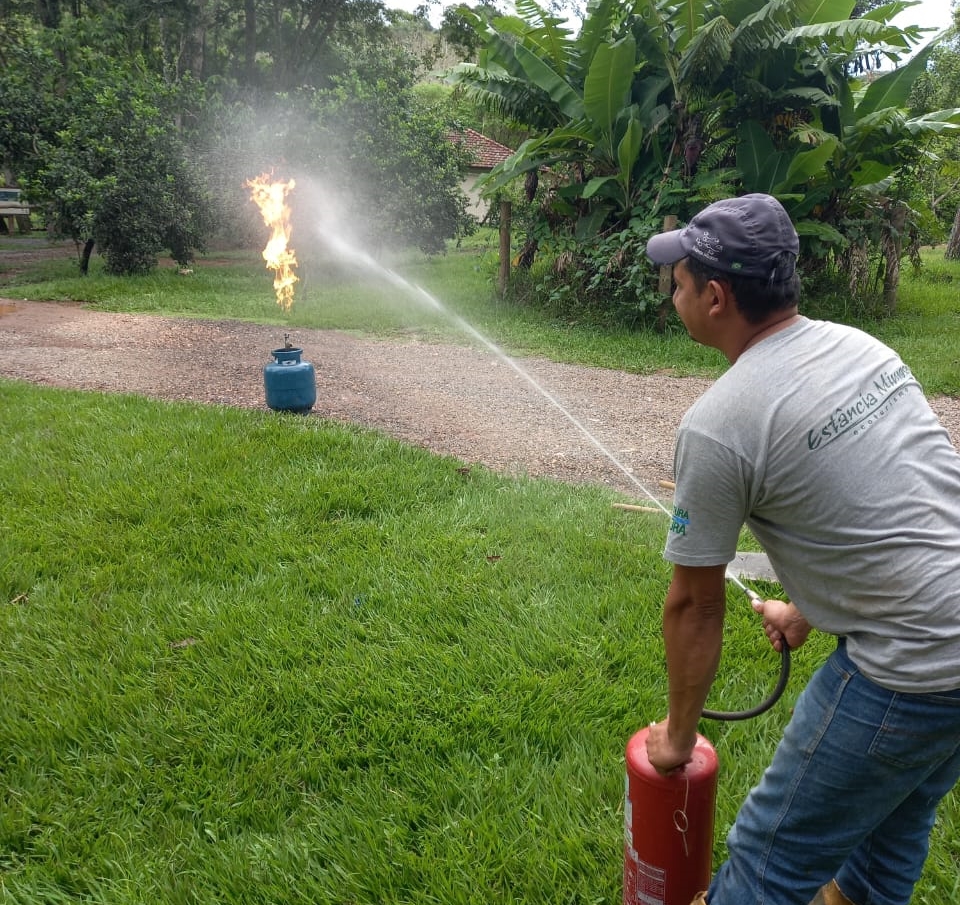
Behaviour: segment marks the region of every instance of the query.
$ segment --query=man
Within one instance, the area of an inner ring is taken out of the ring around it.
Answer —
[[[735,555],[739,530],[745,522],[765,549],[791,602],[757,600],[753,605],[774,648],[801,646],[812,627],[838,636],[838,647],[802,692],[771,765],[746,800],[728,837],[728,856],[705,894],[709,905],[806,905],[810,902],[864,905],[907,905],[926,856],[937,805],[960,777],[960,458],[907,366],[886,346],[854,328],[807,319],[799,314],[798,237],[783,207],[772,197],[756,194],[711,204],[684,228],[652,237],[646,252],[656,265],[674,264],[674,306],[693,339],[722,351],[732,366],[685,415],[678,431],[675,459],[675,513],[664,555],[674,566],[662,620],[669,679],[669,717],[650,728],[648,758],[663,773],[689,760],[700,715],[718,664],[725,605],[725,567]]]

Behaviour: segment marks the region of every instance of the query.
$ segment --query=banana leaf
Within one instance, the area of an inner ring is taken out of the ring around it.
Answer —
[[[632,36],[628,35],[614,44],[605,43],[598,46],[585,80],[583,91],[583,108],[588,119],[604,133],[609,134],[618,115],[623,107],[631,87],[635,62],[636,44]]]

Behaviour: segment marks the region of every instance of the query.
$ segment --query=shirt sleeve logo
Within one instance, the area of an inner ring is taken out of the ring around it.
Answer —
[[[685,536],[687,527],[689,524],[690,520],[688,511],[677,506],[674,506],[670,528],[671,533]]]

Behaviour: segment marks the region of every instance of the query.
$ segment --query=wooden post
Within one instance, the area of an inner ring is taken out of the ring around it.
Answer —
[[[666,296],[672,296],[672,265],[665,265],[660,267],[659,274],[658,290],[661,295]],[[677,225],[677,219],[676,215],[668,215],[664,217],[662,231],[666,232],[674,230]]]
[[[499,254],[499,268],[497,284],[499,294],[501,298],[505,295],[509,284],[511,264],[510,260],[511,248],[511,224],[512,208],[510,200],[500,200]]]
[[[658,312],[657,330],[662,333],[665,329],[666,321],[670,308],[672,292],[672,265],[660,266],[658,284],[658,291],[661,296],[665,296],[668,298],[660,304]],[[668,215],[664,217],[662,232],[675,230],[678,221],[676,215]]]

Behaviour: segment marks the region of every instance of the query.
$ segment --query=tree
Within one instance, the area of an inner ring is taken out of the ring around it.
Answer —
[[[388,57],[381,47],[374,62],[361,52],[353,59],[353,69],[337,79],[333,89],[306,93],[313,122],[298,139],[292,136],[287,149],[307,172],[315,174],[326,186],[339,211],[353,212],[345,226],[361,245],[372,248],[415,246],[428,253],[443,252],[446,239],[468,232],[474,225],[459,183],[468,159],[448,138],[453,124],[436,106],[420,100],[414,89],[417,62],[396,45]]]
[[[291,91],[300,86],[328,87],[330,78],[344,69],[343,51],[359,45],[383,42],[386,31],[385,5],[379,0],[246,0],[241,31],[234,32],[234,42],[242,36],[245,53],[243,71],[246,83],[268,91]],[[236,60],[236,52],[229,54]]]
[[[104,253],[109,272],[140,274],[154,265],[158,252],[168,248],[179,262],[189,261],[195,249],[203,248],[206,200],[173,122],[188,107],[189,85],[172,87],[140,65],[120,64],[91,44],[92,22],[64,17],[59,30],[37,29],[21,19],[19,30],[5,32],[2,53],[12,64],[0,73],[0,152],[5,167],[16,174],[35,208],[44,212],[49,226],[83,245],[82,267],[85,271],[95,245]]]
[[[4,173],[17,174],[28,168],[35,157],[35,150],[54,135],[57,124],[65,114],[66,101],[58,89],[53,75],[58,69],[58,63],[53,50],[35,39],[33,26],[25,17],[14,16],[0,20],[0,168]]]
[[[474,24],[479,20],[489,22],[503,14],[495,3],[483,0],[472,7],[465,5],[450,5],[445,8],[440,26],[440,32],[445,41],[459,51],[462,55],[461,59],[474,59],[484,43]]]
[[[922,162],[921,175],[925,199],[932,212],[950,232],[945,255],[948,259],[960,259],[960,136],[944,135],[931,148],[932,154]],[[928,71],[918,80],[911,95],[911,109],[918,114],[955,102],[960,96],[960,5],[954,4],[954,24],[952,30],[931,54]]]
[[[413,93],[396,93],[380,87],[353,86],[358,90],[347,93],[332,92],[315,98],[326,149],[335,166],[326,166],[323,160],[314,163],[328,183],[337,184],[341,210],[366,213],[350,218],[349,228],[362,246],[372,248],[414,246],[431,255],[445,250],[445,240],[469,232],[473,227],[465,196],[460,190],[460,181],[467,159],[449,140],[450,123],[437,118],[432,109],[418,103]]]
[[[102,71],[94,84],[85,86],[84,100],[58,131],[56,141],[43,150],[43,161],[26,184],[32,196],[49,199],[45,206],[48,218],[58,231],[85,246],[80,269],[85,273],[95,245],[104,256],[107,272],[120,275],[147,273],[156,264],[158,253],[167,248],[178,263],[185,264],[192,260],[194,250],[203,250],[209,226],[205,218],[207,202],[198,176],[188,164],[184,149],[156,100],[163,97],[162,87],[147,81],[107,84]]]

